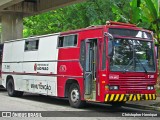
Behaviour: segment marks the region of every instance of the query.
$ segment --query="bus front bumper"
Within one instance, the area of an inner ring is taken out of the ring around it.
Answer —
[[[156,100],[156,96],[157,98],[156,94],[106,94],[105,98],[105,102],[119,102],[134,101],[149,100]]]

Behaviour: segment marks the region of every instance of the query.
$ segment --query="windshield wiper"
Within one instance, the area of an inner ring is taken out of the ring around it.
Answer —
[[[139,59],[136,57],[136,58],[144,70],[146,74],[147,73],[148,73],[147,69],[146,69]]]
[[[148,72],[147,70],[138,58],[136,52],[134,55],[135,57],[142,67],[144,69],[145,73],[149,73]],[[136,47],[137,46],[134,46],[134,51]],[[135,42],[138,44],[139,44],[137,41]]]
[[[125,69],[129,67],[128,66],[135,60],[133,59],[137,59],[137,60],[140,64],[144,70],[146,74],[147,73],[148,73],[147,69],[146,69],[139,59],[137,57],[136,55],[136,57],[131,59],[129,62],[129,63],[125,68],[123,72],[124,73],[126,73],[127,69]]]
[[[133,62],[134,58],[132,58],[124,69],[123,73],[127,73],[125,72],[129,69],[125,69],[128,68],[129,65]]]

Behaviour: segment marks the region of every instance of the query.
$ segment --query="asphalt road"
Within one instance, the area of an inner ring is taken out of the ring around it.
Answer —
[[[46,120],[47,119],[54,119],[50,117],[54,117],[56,119],[63,119],[67,120],[68,119],[70,120],[71,118],[75,120],[80,119],[86,120],[84,119],[98,120],[105,119],[103,120],[109,119],[113,119],[111,120],[118,119],[118,120],[125,119],[129,120],[136,119],[146,119],[148,120],[148,117],[132,117],[135,115],[142,115],[140,116],[148,115],[146,116],[152,115],[156,115],[156,113],[159,117],[153,117],[150,119],[159,119],[160,116],[160,112],[148,110],[137,109],[128,107],[114,108],[110,105],[106,104],[88,103],[87,104],[85,108],[81,109],[77,109],[70,107],[68,100],[59,98],[50,97],[37,95],[35,94],[31,94],[25,93],[23,97],[17,98],[19,97],[9,97],[6,91],[1,89],[0,90],[0,116],[2,116],[2,112],[11,112],[12,116],[15,116],[11,118],[3,117],[3,119],[6,119],[17,120],[17,116],[19,115],[18,119],[19,118],[27,115],[35,115],[45,117]],[[45,118],[29,118],[31,120],[31,119],[35,119],[39,120],[43,119]],[[131,117],[127,117],[125,116],[130,116],[131,114]],[[27,119],[28,118],[23,118],[23,119]],[[34,113],[36,114],[31,114]]]

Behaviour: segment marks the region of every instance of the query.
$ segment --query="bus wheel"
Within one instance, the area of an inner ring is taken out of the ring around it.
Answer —
[[[7,91],[9,96],[14,97],[18,97],[23,95],[23,92],[19,91],[15,91],[13,79],[11,78],[10,78],[7,83]]]
[[[77,83],[73,83],[70,87],[69,89],[69,93],[68,98],[69,96],[69,102],[72,107],[76,108],[80,108],[84,106],[85,102],[83,101],[81,101],[80,90],[79,89],[79,85]]]

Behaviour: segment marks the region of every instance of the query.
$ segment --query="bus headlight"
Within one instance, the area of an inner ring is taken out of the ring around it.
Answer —
[[[154,86],[147,86],[147,90],[153,90],[154,88]]]
[[[117,86],[109,86],[109,89],[112,90],[118,90],[120,88]]]

